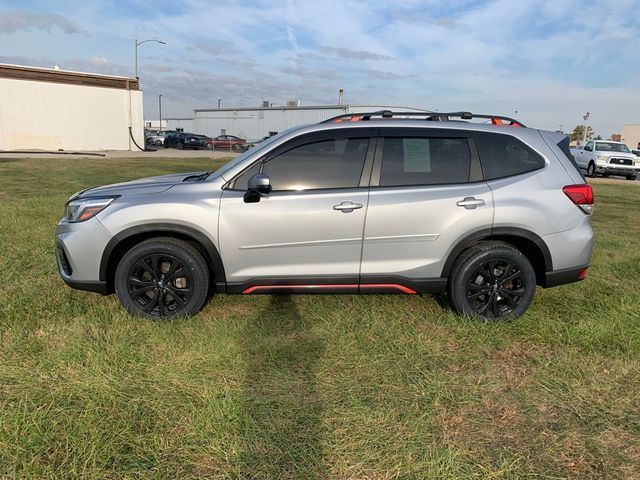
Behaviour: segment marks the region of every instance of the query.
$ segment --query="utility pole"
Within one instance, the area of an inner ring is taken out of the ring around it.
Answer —
[[[218,100],[218,110],[222,109],[221,108],[221,103],[222,99],[220,97]]]
[[[159,105],[159,131],[162,131],[162,94],[160,94],[158,95]]]

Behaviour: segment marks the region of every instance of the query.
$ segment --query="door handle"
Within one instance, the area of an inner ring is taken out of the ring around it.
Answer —
[[[363,207],[363,205],[358,203],[354,203],[350,201],[344,201],[339,204],[333,206],[334,211],[335,210],[341,211],[344,213],[350,213],[355,209],[359,209]]]
[[[464,199],[457,202],[456,205],[462,207],[466,209],[474,209],[478,207],[478,206],[482,206],[485,205],[485,201],[482,199],[477,199],[474,197],[465,197]]]

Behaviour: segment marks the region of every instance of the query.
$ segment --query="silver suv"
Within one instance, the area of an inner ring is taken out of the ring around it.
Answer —
[[[366,114],[340,116],[318,124],[293,128],[265,141],[214,172],[168,175],[84,190],[71,196],[56,230],[57,257],[61,278],[72,287],[107,294],[115,292],[130,314],[160,319],[197,314],[211,293],[404,293],[444,293],[457,313],[489,320],[507,319],[521,315],[533,301],[536,286],[549,287],[584,279],[592,251],[591,215],[595,196],[569,154],[567,136],[529,128],[510,118],[466,113],[415,113],[383,111]]]

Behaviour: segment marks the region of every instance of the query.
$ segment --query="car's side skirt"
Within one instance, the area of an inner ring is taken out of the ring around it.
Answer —
[[[420,279],[410,279],[405,277],[389,276],[364,276],[360,279],[353,277],[304,277],[282,278],[265,278],[255,279],[240,283],[227,283],[226,293],[235,294],[366,294],[402,294],[435,293],[443,292],[446,287],[446,278]]]

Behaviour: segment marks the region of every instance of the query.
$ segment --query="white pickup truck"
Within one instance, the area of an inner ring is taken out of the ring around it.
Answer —
[[[608,141],[590,140],[583,146],[571,149],[572,154],[579,167],[587,171],[587,175],[594,178],[599,172],[604,176],[615,175],[624,176],[629,180],[634,180],[639,177],[640,169],[640,157],[638,157],[630,150],[626,144],[620,142]]]

